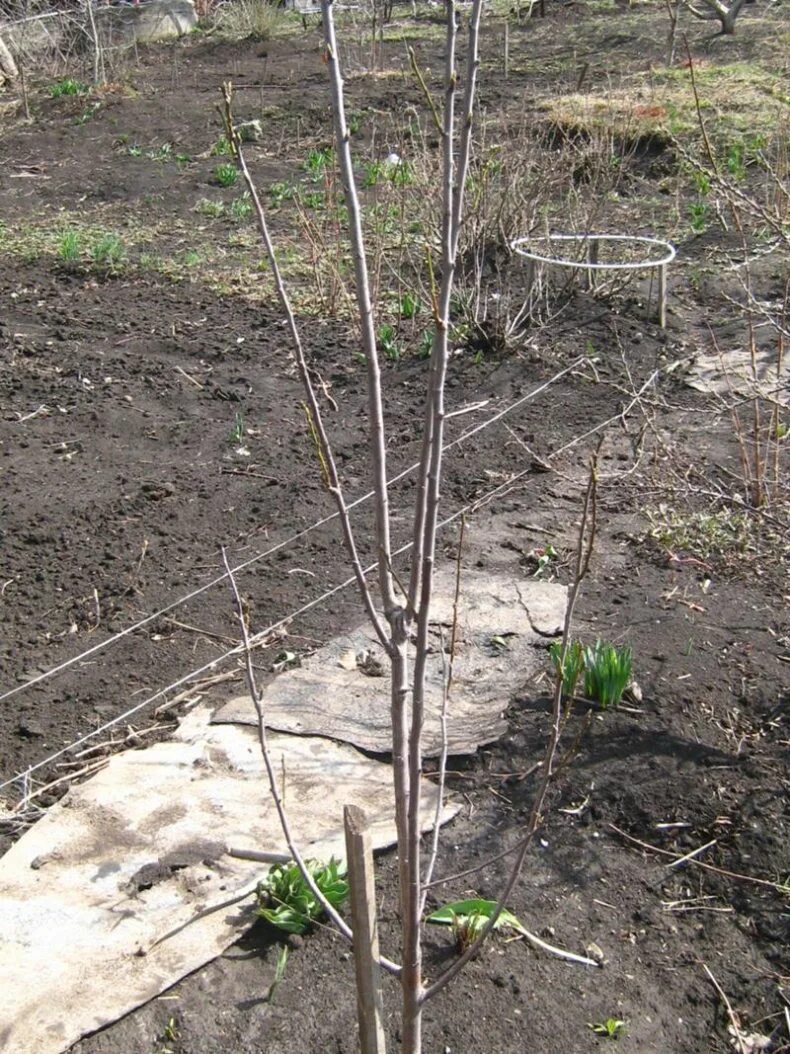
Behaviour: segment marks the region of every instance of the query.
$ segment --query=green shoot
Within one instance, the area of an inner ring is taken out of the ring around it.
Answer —
[[[194,207],[194,211],[201,215],[212,218],[218,218],[225,214],[225,204],[221,201],[204,198],[197,201]]]
[[[567,699],[575,695],[578,682],[584,667],[584,649],[579,641],[568,642],[568,646],[563,656],[561,641],[554,641],[549,648],[549,653],[551,661],[555,669],[561,676],[563,696]]]
[[[84,83],[72,78],[66,78],[49,86],[48,91],[51,98],[55,99],[67,96],[74,96],[86,93],[89,89]]]
[[[243,443],[245,435],[245,427],[243,414],[240,411],[236,413],[233,427],[230,433],[230,442],[234,445],[240,445]]]
[[[220,186],[227,188],[235,185],[238,178],[238,171],[235,165],[226,161],[216,166],[214,170],[214,178]]]
[[[607,1038],[611,1040],[617,1040],[625,1033],[626,1023],[622,1020],[609,1017],[601,1022],[588,1023],[588,1027],[596,1034]]]
[[[256,892],[258,903],[256,914],[287,933],[303,934],[312,923],[322,915],[323,909],[305,881],[297,863],[277,865],[272,868],[266,878],[258,884]],[[327,865],[315,860],[305,860],[305,865],[316,885],[328,902],[335,908],[339,908],[348,896],[348,883],[340,862],[333,857]]]
[[[113,271],[117,270],[123,262],[125,255],[125,248],[122,240],[117,234],[107,233],[100,236],[91,248],[90,253],[94,265]]]
[[[58,246],[58,256],[65,262],[74,262],[79,258],[81,251],[81,237],[79,232],[75,230],[67,230],[62,236]]]
[[[536,569],[532,575],[536,578],[541,577],[545,572],[551,568],[552,562],[558,560],[558,554],[556,549],[550,543],[545,546],[534,549],[528,554],[529,558],[534,561]]]
[[[401,318],[405,320],[411,320],[415,318],[421,310],[422,306],[420,299],[412,293],[407,291],[401,297],[399,306]]]
[[[458,949],[461,953],[479,937],[487,921],[492,915],[496,906],[496,901],[476,898],[452,903],[443,906],[427,916],[426,922],[437,924],[450,925]],[[520,933],[524,932],[524,928],[516,916],[504,908],[500,913],[494,925],[494,930],[510,930]]]
[[[332,147],[328,146],[322,148],[310,150],[303,164],[304,170],[309,174],[313,181],[317,181],[325,175],[326,171],[334,162],[334,151]]]
[[[234,220],[239,221],[243,220],[249,217],[252,211],[252,204],[248,193],[245,192],[243,196],[232,201],[229,210],[231,215]]]
[[[396,361],[400,359],[401,353],[400,347],[397,343],[395,329],[391,324],[385,323],[380,326],[378,332],[378,340],[382,351],[390,361]]]
[[[275,967],[275,973],[274,978],[269,988],[266,999],[269,1004],[273,1003],[276,991],[284,977],[288,958],[289,950],[287,945],[282,945],[279,950]]]
[[[211,147],[209,152],[209,156],[214,157],[232,156],[233,153],[231,144],[225,136],[221,136]]]
[[[602,708],[618,704],[631,679],[632,671],[632,649],[626,645],[619,649],[610,643],[598,640],[595,644],[584,648],[584,687],[586,696],[599,703]]]

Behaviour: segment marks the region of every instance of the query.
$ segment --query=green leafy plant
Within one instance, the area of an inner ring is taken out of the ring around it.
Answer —
[[[696,233],[703,233],[707,227],[709,215],[709,206],[705,201],[699,200],[689,204],[689,219],[692,230]]]
[[[632,671],[632,649],[627,644],[619,648],[610,643],[598,640],[595,644],[584,648],[584,690],[587,697],[599,703],[602,708],[617,704],[631,681]]]
[[[451,926],[456,945],[461,953],[479,937],[486,923],[492,917],[497,901],[475,898],[444,905],[427,916],[426,922]],[[506,909],[502,909],[494,925],[494,930],[512,930],[519,933],[525,932],[520,920]]]
[[[227,161],[216,166],[213,173],[216,181],[219,185],[226,188],[234,186],[238,179],[238,171],[235,165]]]
[[[434,330],[431,328],[426,328],[421,335],[417,353],[419,358],[426,359],[430,357],[432,351],[434,335]]]
[[[401,348],[397,342],[395,329],[390,323],[384,323],[379,328],[377,336],[382,351],[390,360],[395,361],[399,360],[401,356]]]
[[[279,207],[286,201],[293,199],[295,191],[294,187],[291,183],[285,182],[276,182],[270,186],[269,193],[273,207]]]
[[[596,1022],[588,1023],[588,1027],[596,1034],[611,1040],[616,1040],[625,1034],[626,1022],[622,1020],[610,1017],[600,1022]]]
[[[225,214],[225,204],[221,201],[204,198],[200,198],[196,203],[194,207],[194,211],[204,216],[212,218],[219,218]]]
[[[258,903],[256,914],[278,928],[290,933],[303,934],[313,922],[321,917],[323,909],[306,882],[297,863],[273,866],[267,876],[258,885],[256,892]],[[306,860],[305,865],[314,883],[333,908],[340,908],[348,896],[348,883],[345,877],[345,871],[339,861],[332,857],[327,864],[314,860]]]
[[[304,169],[314,181],[321,179],[325,174],[327,170],[334,162],[334,149],[330,146],[310,150],[303,164]]]
[[[117,270],[123,262],[125,255],[125,247],[122,239],[115,233],[104,233],[91,245],[90,254],[92,262],[97,266],[112,271]]]
[[[354,135],[358,134],[361,128],[362,118],[362,114],[358,111],[349,111],[347,115],[347,124],[350,135]]]
[[[382,177],[384,172],[384,166],[379,160],[374,160],[367,163],[364,167],[363,172],[362,185],[365,187],[371,187],[376,185]]]
[[[249,217],[252,211],[252,204],[248,193],[245,193],[242,197],[234,199],[231,203],[229,211],[234,220],[240,221]]]
[[[282,945],[278,952],[277,959],[275,966],[275,973],[274,978],[269,988],[266,999],[269,1004],[273,1003],[275,994],[284,977],[288,958],[289,950],[287,945]]]
[[[304,207],[315,210],[322,208],[324,204],[324,194],[319,190],[299,190],[298,195],[298,200]]]
[[[413,293],[408,291],[402,294],[399,305],[400,315],[402,319],[409,320],[413,319],[418,315],[422,308],[421,300]]]
[[[161,1038],[158,1042],[153,1054],[174,1054],[174,1050],[171,1044],[176,1043],[179,1038],[179,1031],[174,1017],[171,1017],[163,1030]]]
[[[401,159],[397,163],[387,166],[387,177],[393,186],[402,188],[411,185],[414,181],[414,173],[413,166],[407,161]]]
[[[230,143],[225,136],[221,136],[211,147],[209,151],[209,156],[213,157],[232,156],[232,148]]]
[[[235,445],[239,445],[243,443],[245,435],[245,427],[243,414],[239,411],[238,411],[235,416],[233,428],[231,429],[230,436],[230,442]]]
[[[80,232],[70,229],[63,233],[58,246],[58,255],[62,261],[71,263],[79,259],[81,253],[82,243]]]
[[[575,695],[578,682],[582,674],[584,666],[584,649],[579,641],[570,641],[563,655],[562,641],[555,641],[550,645],[549,650],[550,659],[555,669],[561,676],[563,697],[571,698]]]
[[[86,108],[75,120],[75,125],[81,126],[91,120],[102,107],[102,102],[97,100],[88,106]]]
[[[74,96],[87,93],[89,89],[87,85],[73,78],[65,78],[49,86],[48,91],[51,98],[55,99],[67,96]]]
[[[541,577],[547,572],[558,557],[557,550],[550,543],[545,546],[539,547],[530,551],[527,555],[535,565],[535,570],[533,574],[535,578]]]

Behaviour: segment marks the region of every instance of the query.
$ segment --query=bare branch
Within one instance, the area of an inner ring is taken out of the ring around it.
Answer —
[[[453,980],[469,961],[478,954],[494,927],[520,875],[523,864],[535,833],[542,819],[542,812],[549,785],[553,776],[557,752],[563,726],[561,663],[555,680],[551,729],[542,765],[541,776],[525,832],[508,878],[492,913],[486,921],[478,939],[473,942],[459,958],[424,991],[423,1002],[427,1002]],[[574,578],[566,610],[562,639],[562,656],[569,646],[574,610],[581,584],[588,571],[596,534],[597,457],[593,456],[585,497],[576,554]]]
[[[324,423],[293,310],[282,277],[261,201],[245,160],[241,142],[232,121],[232,87],[227,82],[223,87],[224,115],[228,139],[232,144],[237,164],[249,192],[274,279],[276,290],[285,315],[293,344],[295,360],[306,395],[310,414],[309,419],[322,455],[321,466],[326,473],[328,488],[335,500],[345,543],[367,614],[383,647],[390,651],[389,636],[377,612],[359,557],[349,515],[330,441]],[[386,494],[386,478],[384,488]]]

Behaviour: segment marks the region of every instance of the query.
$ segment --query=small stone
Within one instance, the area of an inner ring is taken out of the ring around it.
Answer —
[[[17,727],[18,735],[24,738],[44,737],[45,733],[43,727],[36,721],[32,719],[21,719]]]
[[[251,119],[251,120],[239,123],[235,128],[242,142],[255,142],[260,140],[263,135],[262,124],[259,119]]]

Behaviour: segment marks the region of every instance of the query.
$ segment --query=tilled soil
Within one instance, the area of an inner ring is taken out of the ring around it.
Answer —
[[[554,960],[522,942],[498,941],[426,1010],[426,1052],[586,1051],[607,1046],[589,1027],[610,1017],[626,1021],[623,1049],[656,1054],[729,1050],[728,1016],[704,966],[727,994],[745,1032],[775,1033],[779,1051],[787,970],[787,901],[773,885],[788,876],[786,745],[787,626],[780,566],[766,560],[709,562],[650,542],[644,512],[658,504],[669,469],[650,445],[643,461],[641,417],[618,418],[635,387],[681,354],[700,318],[688,315],[680,287],[669,333],[659,333],[636,304],[607,305],[579,293],[550,330],[536,330],[521,354],[481,356],[460,350],[452,362],[448,399],[450,441],[551,380],[550,386],[448,453],[443,512],[448,516],[527,472],[471,518],[465,561],[535,573],[534,550],[551,543],[560,554],[548,573],[568,581],[593,428],[611,419],[600,454],[602,476],[597,553],[578,608],[578,634],[631,643],[642,701],[603,715],[579,705],[569,720],[566,758],[553,788],[546,820],[509,907],[529,928],[565,948],[604,956],[602,971]],[[46,260],[4,257],[0,283],[1,618],[0,779],[7,780],[150,698],[121,725],[141,730],[190,671],[235,670],[238,679],[211,689],[217,702],[239,689],[240,669],[222,658],[238,637],[228,583],[211,585],[222,572],[221,546],[234,566],[256,632],[286,620],[258,660],[269,670],[281,651],[309,651],[361,620],[359,601],[349,588],[291,617],[349,575],[335,521],[313,526],[332,514],[305,421],[285,330],[273,304],[219,295],[198,282],[172,282],[135,270],[102,275]],[[281,938],[261,923],[225,955],[114,1026],[76,1045],[79,1054],[258,1052],[313,1054],[356,1050],[353,966],[346,946],[326,928],[290,941],[285,977],[270,993]],[[137,203],[152,194],[152,217],[186,212],[206,173],[132,164],[109,146],[120,130],[147,141],[210,139],[204,98],[227,74],[251,86],[265,58],[254,44],[221,49],[210,44],[146,66],[145,89],[75,130],[58,109],[2,143],[5,155],[49,167],[49,179],[36,183],[0,178],[0,206],[10,219],[88,193]],[[508,707],[509,734],[496,746],[450,762],[449,786],[464,808],[444,832],[440,877],[476,866],[516,839],[529,810],[548,722],[547,682],[527,684]],[[353,330],[312,317],[300,320],[316,369],[327,386],[324,406],[349,496],[366,492],[365,376]],[[384,365],[391,477],[417,458],[426,362],[410,358]],[[707,401],[662,373],[654,394],[666,400],[659,428],[715,463],[733,463],[732,436],[706,415]],[[294,47],[267,46],[266,77],[279,78],[307,128],[325,121],[324,77],[313,41]],[[377,861],[383,945],[396,956],[395,854]],[[467,894],[496,895],[507,865],[499,863],[435,890],[435,904]],[[427,974],[433,977],[452,954],[448,934],[427,929]],[[410,477],[393,487],[396,542],[407,541]],[[397,90],[375,80],[352,89],[375,105],[390,105]],[[370,509],[365,503],[355,512],[363,558],[370,559]],[[721,870],[670,866],[676,857],[711,842],[700,860]],[[35,772],[42,785],[69,773],[60,757]],[[600,349],[595,373],[581,365],[553,381],[591,346]],[[397,989],[386,991],[389,1039],[397,1039]],[[442,534],[442,556],[453,557],[458,534],[451,525]],[[44,807],[62,794],[62,783],[36,799]],[[612,334],[628,352],[626,374]],[[61,664],[63,672],[24,687]],[[0,792],[13,802],[18,782]]]

